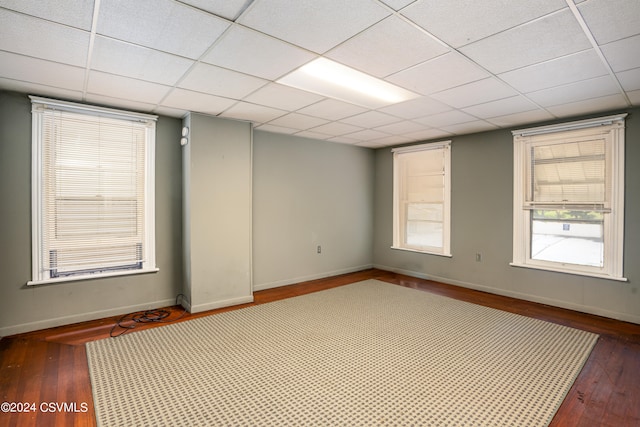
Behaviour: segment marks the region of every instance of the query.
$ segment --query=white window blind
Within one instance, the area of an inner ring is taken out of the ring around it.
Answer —
[[[449,142],[429,144],[394,149],[394,248],[413,250],[444,255],[449,255],[449,164]]]
[[[60,279],[148,270],[155,268],[153,209],[153,146],[155,131],[155,117],[46,100],[32,97],[36,143],[34,149],[34,168],[40,173],[34,175],[34,282]]]
[[[569,142],[532,144],[528,152],[529,174],[531,184],[527,193],[527,202],[531,205],[545,205],[580,204],[603,210],[607,204],[607,196],[610,192],[609,180],[606,174],[605,138],[588,139]]]

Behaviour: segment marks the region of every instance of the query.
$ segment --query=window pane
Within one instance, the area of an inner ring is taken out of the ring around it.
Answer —
[[[413,203],[408,205],[407,210],[406,239],[407,245],[414,246],[443,247],[443,205],[432,203]]]
[[[432,247],[439,248],[443,246],[443,227],[442,223],[438,223],[421,221],[409,221],[407,224],[407,232],[406,241],[408,246]]]
[[[604,217],[601,212],[587,211],[553,210],[533,210],[531,224],[531,258],[537,260],[599,267],[603,267],[604,259]]]
[[[409,203],[407,210],[407,221],[435,221],[442,222],[443,218],[443,207],[442,203]]]

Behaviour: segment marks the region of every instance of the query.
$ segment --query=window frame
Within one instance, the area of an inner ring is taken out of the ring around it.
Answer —
[[[160,271],[156,266],[155,239],[155,145],[157,116],[52,99],[30,95],[32,106],[32,224],[32,280],[27,282],[27,286],[103,278],[108,277],[150,273]],[[145,133],[144,176],[144,225],[143,242],[145,254],[144,259],[136,269],[105,269],[101,271],[83,272],[76,274],[51,277],[49,270],[45,268],[44,241],[45,226],[44,221],[44,204],[43,200],[45,196],[43,171],[44,163],[44,113],[51,110],[68,112],[93,117],[103,117],[141,123],[147,128]]]
[[[393,243],[391,248],[400,250],[448,257],[452,257],[450,244],[451,238],[451,140],[394,148],[391,150],[393,154]],[[401,172],[399,165],[398,156],[414,153],[421,153],[427,151],[437,151],[442,151],[443,157],[443,218],[442,222],[443,228],[443,238],[442,247],[426,246],[417,246],[407,245],[402,237],[402,230],[406,229],[406,224],[407,220],[401,205],[403,203],[400,199]]]
[[[513,224],[513,253],[512,266],[529,268],[622,281],[626,281],[623,275],[624,224],[624,172],[625,118],[627,114],[616,115],[565,123],[512,131],[514,148]],[[602,267],[535,259],[531,258],[531,248],[532,230],[531,219],[534,208],[531,203],[526,201],[527,187],[531,185],[527,163],[527,152],[534,146],[562,143],[563,138],[583,140],[588,137],[605,137],[605,162],[606,168],[605,177],[608,196],[604,211],[604,222],[603,245],[604,261]]]

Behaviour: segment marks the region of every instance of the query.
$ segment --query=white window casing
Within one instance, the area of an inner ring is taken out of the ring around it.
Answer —
[[[392,149],[393,155],[394,184],[393,193],[393,243],[392,248],[451,257],[450,244],[450,192],[451,184],[450,171],[451,167],[450,152],[451,140],[442,142],[425,144],[396,148]]]
[[[623,272],[624,212],[624,176],[625,114],[513,131],[514,139],[513,246],[513,266],[538,269],[624,281]]]
[[[32,285],[157,271],[155,260],[155,134],[156,116],[30,96],[32,103],[32,279],[27,285]]]

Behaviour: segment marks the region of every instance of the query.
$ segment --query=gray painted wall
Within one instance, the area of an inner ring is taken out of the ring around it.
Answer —
[[[253,158],[253,283],[256,290],[357,270],[374,265],[378,267],[470,287],[640,323],[640,264],[637,257],[640,252],[640,168],[634,167],[640,160],[640,109],[632,109],[627,120],[626,161],[625,275],[628,283],[510,267],[512,239],[512,140],[510,131],[506,130],[452,138],[452,259],[389,249],[392,241],[392,161],[390,148],[375,150],[270,133],[254,131]],[[156,173],[156,236],[158,273],[29,287],[25,285],[31,277],[31,125],[30,100],[23,94],[0,92],[0,309],[0,336],[171,304],[176,294],[183,291],[182,208],[182,152],[179,144],[181,120],[160,117],[157,128]],[[475,263],[475,252],[483,253],[483,262]],[[322,245],[322,254],[315,252],[318,245]]]
[[[0,91],[0,326],[0,336],[139,310],[171,305],[182,288],[181,238],[181,155],[179,142],[181,121],[176,119],[160,117],[157,123],[156,154],[156,258],[159,273],[127,276],[27,287],[26,282],[31,278],[31,104],[27,95]]]
[[[253,236],[254,291],[362,269],[372,266],[374,151],[370,149],[326,142],[292,136],[256,131],[254,135]],[[323,252],[316,253],[318,244]]]
[[[153,274],[73,282],[27,288],[25,284],[31,277],[31,185],[31,105],[27,95],[0,91],[0,224],[0,336],[172,304],[177,293],[195,293],[183,279],[183,268],[188,278],[190,251],[183,251],[182,170],[183,157],[180,146],[181,120],[161,117],[157,124],[156,171],[156,236],[158,273]],[[267,288],[361,269],[372,266],[374,150],[263,132],[255,132],[252,175],[253,187],[253,272],[255,289]],[[183,194],[188,203],[193,203],[194,194]],[[190,245],[194,235],[201,237],[204,233],[185,236]],[[210,183],[199,181],[196,185],[206,188]],[[316,246],[322,245],[322,253],[317,255]]]
[[[374,264],[381,268],[495,293],[640,323],[640,262],[640,168],[636,167],[640,160],[640,109],[631,109],[626,122],[626,144],[625,241],[624,273],[629,282],[622,282],[521,268],[508,266],[512,256],[513,140],[510,130],[501,130],[452,138],[452,258],[414,253],[390,249],[392,241],[392,156],[389,148],[379,149],[376,153],[374,255]],[[482,253],[482,262],[475,262],[475,253]]]

